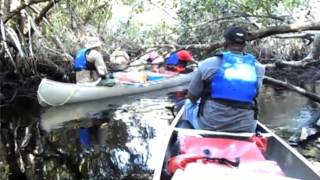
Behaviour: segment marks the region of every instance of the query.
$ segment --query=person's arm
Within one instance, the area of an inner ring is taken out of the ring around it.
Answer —
[[[196,60],[192,59],[190,60],[190,64],[194,64],[198,65],[198,62]]]
[[[195,73],[189,85],[188,90],[187,98],[188,98],[194,103],[200,98],[203,88],[203,84],[201,76],[201,72],[199,68]]]
[[[200,98],[203,92],[204,86],[204,81],[209,81],[216,72],[219,67],[221,63],[220,58],[219,58],[215,56],[205,60],[200,63],[197,71],[189,84],[188,93],[187,97],[194,103]]]
[[[197,102],[198,97],[197,99],[195,96],[188,92],[187,96],[185,96],[189,99],[191,99],[189,100],[193,103]]]
[[[96,50],[94,50],[94,49],[90,51],[87,55],[87,60],[90,62],[94,63],[94,65],[96,69],[97,73],[98,71],[99,76],[104,77],[108,74],[107,68],[105,62],[104,62],[102,54]]]

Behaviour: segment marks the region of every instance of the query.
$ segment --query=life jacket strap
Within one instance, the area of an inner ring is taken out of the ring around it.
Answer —
[[[236,157],[235,160],[236,161],[232,161],[228,159],[224,158],[208,157],[203,158],[205,159],[209,162],[213,161],[214,162],[218,162],[219,164],[228,165],[235,167],[239,167],[240,163],[240,157]]]
[[[249,110],[253,110],[254,108],[254,104],[252,103],[241,102],[237,101],[222,99],[213,98],[209,97],[208,99],[223,105],[228,106],[234,108],[245,109]]]
[[[254,115],[254,119],[257,120],[258,120],[259,112],[259,108],[257,99],[258,93],[257,94],[256,98],[254,98],[253,105]]]

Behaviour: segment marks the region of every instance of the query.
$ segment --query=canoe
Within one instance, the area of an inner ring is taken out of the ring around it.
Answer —
[[[76,84],[59,82],[51,80],[45,78],[41,80],[41,82],[38,87],[37,94],[38,100],[40,105],[45,106],[60,106],[65,104],[81,102],[89,101],[108,98],[115,97],[131,95],[143,93],[165,89],[181,85],[187,84],[191,79],[193,73],[189,73],[187,74],[180,74],[172,77],[160,78],[153,76],[153,80],[142,83],[134,83],[130,84],[124,83],[118,83],[112,87],[100,86],[96,86],[80,84]]]
[[[174,179],[174,180],[187,179],[260,179],[289,179],[319,180],[320,176],[317,173],[305,158],[288,144],[260,122],[257,127],[258,135],[255,133],[232,133],[190,129],[185,122],[180,119],[183,112],[183,107],[172,123],[169,129],[165,133],[166,139],[166,144],[160,156],[162,157],[155,169],[153,180]]]

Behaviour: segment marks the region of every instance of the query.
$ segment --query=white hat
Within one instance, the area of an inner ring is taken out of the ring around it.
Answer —
[[[85,48],[93,48],[102,46],[102,43],[98,37],[91,37],[87,38],[85,45]]]

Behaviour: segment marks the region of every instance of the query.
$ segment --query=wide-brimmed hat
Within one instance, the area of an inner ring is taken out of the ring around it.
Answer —
[[[248,34],[246,30],[245,29],[241,27],[233,26],[226,30],[224,34],[224,38],[230,40],[232,42],[239,44],[245,44]]]
[[[98,37],[89,37],[88,39],[87,37],[85,44],[85,48],[93,48],[102,46],[102,43]]]

